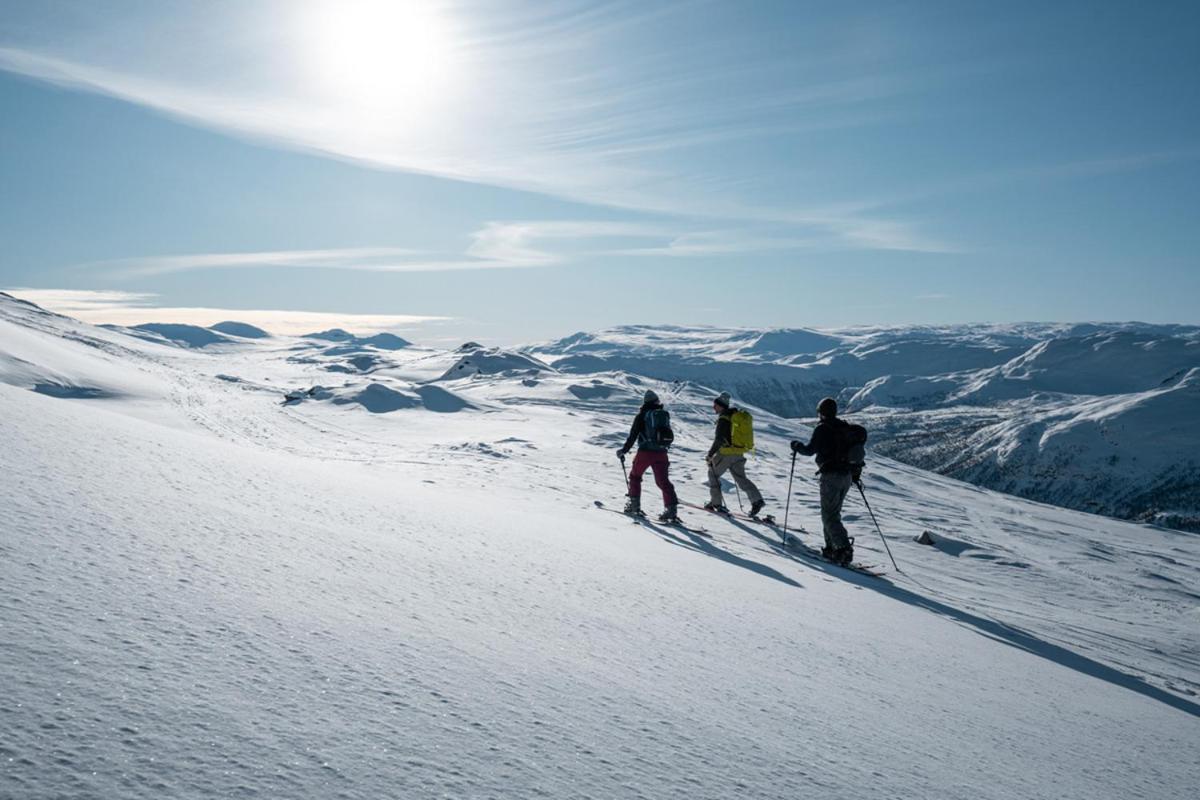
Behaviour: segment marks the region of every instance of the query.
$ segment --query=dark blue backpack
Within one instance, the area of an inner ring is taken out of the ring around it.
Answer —
[[[667,450],[673,442],[674,435],[670,425],[669,413],[661,407],[647,410],[644,417],[644,429],[639,438],[639,447],[643,449],[661,451]]]

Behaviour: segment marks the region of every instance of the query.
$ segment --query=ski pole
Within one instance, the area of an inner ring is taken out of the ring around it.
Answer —
[[[792,488],[796,459],[796,452],[793,450],[792,455],[787,494],[785,502],[785,516],[783,528],[784,532],[784,543],[785,545],[789,542],[788,523],[788,515],[790,507],[790,500],[792,493]]]
[[[867,509],[884,544],[893,565],[897,572],[901,571],[896,563],[889,546],[880,528],[877,520],[870,507],[865,495],[861,481],[855,481]]]
[[[736,480],[734,483],[736,496],[738,501],[739,508],[744,514],[745,509],[741,499],[740,490],[737,485]]]
[[[620,461],[624,477],[626,488],[626,494],[628,497],[629,487],[629,479],[624,456],[619,456],[619,461]]]

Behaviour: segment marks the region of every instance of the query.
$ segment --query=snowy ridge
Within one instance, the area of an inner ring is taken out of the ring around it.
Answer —
[[[1200,327],[1133,323],[879,327],[823,331],[626,326],[531,347],[531,351],[565,372],[586,373],[623,369],[670,381],[687,381],[727,389],[782,416],[811,418],[817,400],[829,394],[868,423],[878,450],[926,469],[1032,499],[1122,517],[1200,531],[1200,439],[1189,372],[1200,367]]]
[[[279,337],[201,349],[169,346],[85,325],[0,296],[0,428],[8,478],[0,484],[1,684],[0,797],[197,797],[247,794],[276,797],[490,796],[657,797],[1190,797],[1200,775],[1193,752],[1200,723],[1200,544],[1194,535],[1017,500],[872,454],[866,490],[903,570],[878,580],[799,558],[780,549],[770,528],[690,513],[712,539],[595,510],[592,500],[620,503],[621,473],[613,454],[646,387],[665,399],[677,430],[673,477],[686,499],[703,498],[701,455],[712,431],[707,386],[664,382],[618,369],[586,375],[524,366],[446,375],[466,353],[404,347],[370,373],[330,373],[329,343]],[[756,407],[758,451],[749,468],[780,517],[790,462],[786,441],[805,429]],[[790,516],[811,533],[819,526],[812,466],[799,464]],[[847,518],[863,561],[888,563],[860,503],[850,500]],[[417,401],[384,411],[337,400],[373,392]],[[64,385],[105,388],[105,395],[36,392],[49,377]],[[926,529],[939,541],[933,548],[912,541]],[[646,506],[659,502],[648,481]]]

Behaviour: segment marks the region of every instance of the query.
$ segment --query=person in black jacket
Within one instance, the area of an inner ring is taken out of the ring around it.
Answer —
[[[642,514],[640,503],[643,474],[648,468],[653,470],[655,481],[663,496],[664,512],[658,517],[661,522],[672,522],[677,520],[677,495],[668,475],[669,471],[668,443],[664,443],[659,431],[664,424],[669,432],[669,417],[655,392],[647,389],[643,398],[643,404],[635,417],[626,441],[617,451],[618,458],[623,460],[636,441],[638,450],[629,473],[626,514]],[[655,414],[649,423],[646,416],[651,413]]]
[[[815,456],[820,474],[820,502],[825,544],[821,554],[838,564],[849,564],[853,558],[852,542],[841,518],[843,503],[856,477],[853,467],[844,460],[843,429],[849,427],[849,423],[837,417],[837,402],[829,396],[817,405],[820,420],[807,444],[799,441],[791,441],[792,452],[806,456]]]

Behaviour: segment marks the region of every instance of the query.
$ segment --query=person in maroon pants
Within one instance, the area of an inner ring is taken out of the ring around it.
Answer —
[[[659,517],[659,521],[670,522],[677,520],[677,497],[674,487],[668,477],[669,467],[668,450],[673,440],[669,416],[655,392],[647,390],[644,395],[642,405],[635,418],[626,441],[617,451],[618,458],[623,460],[636,441],[638,449],[629,474],[628,497],[625,512],[629,514],[642,515],[640,502],[643,473],[648,469],[653,470],[656,485],[662,492],[665,510]]]

